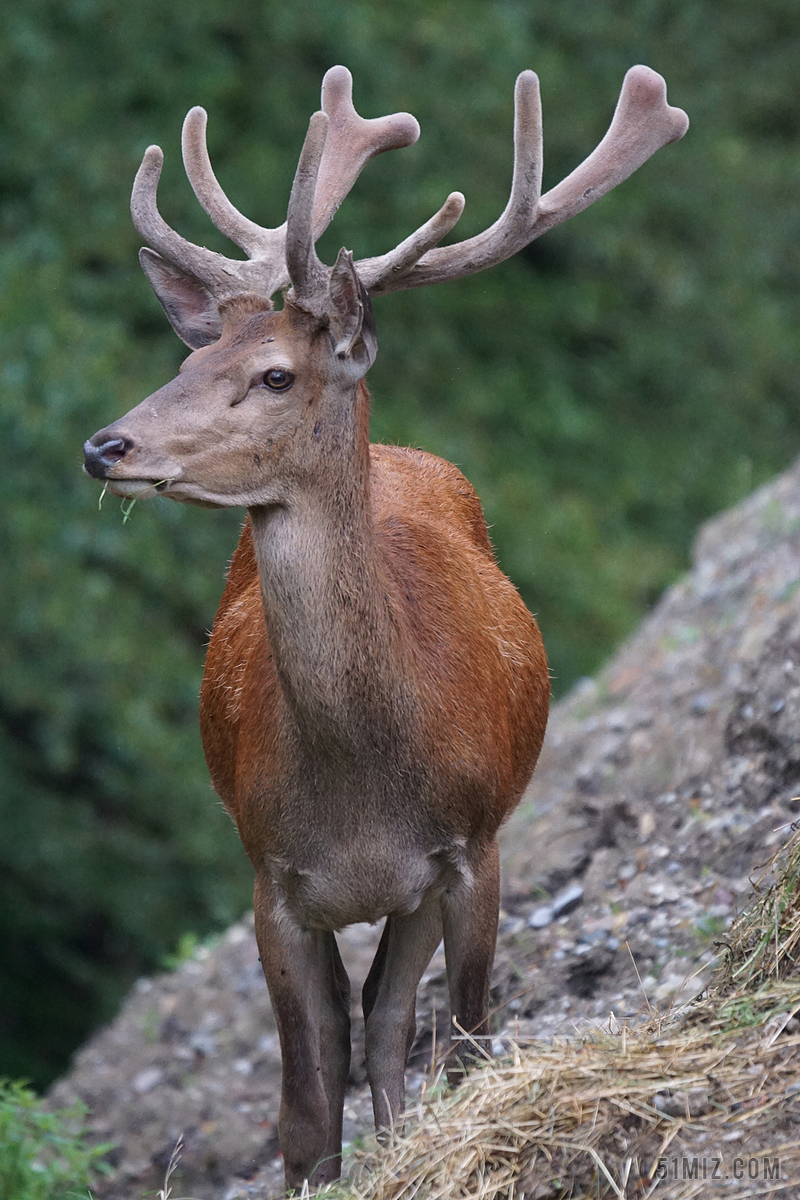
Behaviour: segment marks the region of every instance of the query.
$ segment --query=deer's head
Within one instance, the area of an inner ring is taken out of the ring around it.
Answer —
[[[122,497],[155,494],[215,506],[253,506],[289,502],[293,493],[313,485],[337,448],[366,438],[364,393],[359,386],[377,351],[370,297],[468,275],[508,258],[542,233],[580,211],[628,176],[660,147],[681,137],[689,124],[683,111],[667,106],[664,79],[642,65],[627,72],[611,127],[594,152],[564,181],[540,197],[542,153],[538,78],[529,70],[518,76],[515,95],[514,170],[510,199],[501,217],[486,231],[457,245],[437,246],[463,212],[464,196],[453,192],[436,215],[386,255],[357,262],[343,249],[332,268],[319,261],[314,246],[367,161],[379,152],[412,144],[420,134],[416,120],[406,113],[365,121],[352,107],[352,77],[344,67],[332,67],[322,83],[322,110],[312,117],[298,165],[285,224],[272,230],[255,225],[233,207],[216,180],[206,151],[206,112],[192,108],[183,126],[183,153],[186,172],[200,202],[217,227],[248,254],[247,260],[230,259],[185,241],[161,219],[155,198],[163,157],[159,147],[148,148],[134,184],[131,207],[135,227],[148,244],[139,259],[176,332],[192,350],[175,379],[85,443],[85,470]],[[283,308],[274,310],[271,297],[287,287]]]

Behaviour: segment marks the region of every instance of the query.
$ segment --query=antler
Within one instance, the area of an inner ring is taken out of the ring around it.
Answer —
[[[369,120],[360,117],[352,103],[352,75],[341,65],[328,70],[322,84],[322,111],[312,117],[294,184],[288,224],[269,230],[250,221],[228,201],[213,172],[206,147],[206,112],[193,107],[184,124],[182,143],[186,173],[202,206],[217,227],[249,255],[246,261],[231,259],[186,241],[163,221],[157,209],[157,187],[163,161],[161,149],[152,145],[146,152],[134,184],[130,208],[136,229],[159,256],[198,279],[218,301],[246,290],[268,297],[291,282],[295,301],[317,312],[330,271],[317,258],[314,246],[369,159],[381,152],[413,144],[419,135],[419,126],[411,114],[401,113]],[[542,233],[581,211],[631,174],[659,148],[682,137],[689,125],[686,113],[667,104],[665,80],[647,66],[636,66],[627,71],[610,129],[592,154],[562,182],[541,198],[542,136],[539,84],[534,71],[521,72],[515,87],[514,168],[510,198],[502,215],[489,229],[456,245],[438,248],[438,242],[453,228],[465,206],[462,193],[452,192],[438,213],[389,253],[356,263],[360,279],[372,295],[433,284],[478,272],[512,256]],[[142,252],[146,271],[152,250]]]
[[[157,188],[163,162],[162,150],[155,145],[147,149],[134,183],[131,205],[134,226],[146,242],[164,259],[199,279],[219,301],[244,289],[269,297],[290,282],[285,263],[286,224],[273,229],[262,228],[241,214],[225,195],[212,169],[206,145],[207,114],[197,106],[188,113],[183,127],[182,148],[186,173],[200,203],[216,227],[249,255],[246,261],[232,259],[189,242],[165,224],[157,209]],[[360,117],[352,104],[352,76],[344,66],[333,67],[325,74],[322,86],[322,105],[331,123],[319,171],[313,206],[313,237],[320,237],[367,162],[377,154],[413,144],[419,136],[419,125],[411,114],[399,113],[369,120]]]
[[[591,155],[564,180],[540,199],[542,151],[541,117],[538,79],[534,71],[521,72],[515,87],[514,171],[510,198],[502,215],[488,230],[460,243],[428,251],[414,266],[399,270],[390,254],[357,263],[359,275],[371,296],[451,280],[481,271],[512,256],[544,232],[574,216],[625,179],[661,147],[682,137],[690,124],[684,111],[666,104],[666,84],[662,77],[646,66],[636,66],[627,71],[610,129]]]

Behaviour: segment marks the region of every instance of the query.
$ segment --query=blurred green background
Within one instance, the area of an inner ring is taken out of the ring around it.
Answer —
[[[249,901],[250,869],[207,781],[195,717],[203,651],[242,513],[197,511],[164,501],[138,505],[124,526],[117,502],[80,474],[82,441],[172,376],[184,354],[138,267],[127,196],[141,153],[153,141],[166,149],[161,211],[188,238],[232,253],[197,206],[179,163],[180,123],[191,104],[207,106],[212,160],[234,204],[264,225],[282,222],[299,147],[326,68],[341,61],[354,73],[356,106],[367,116],[408,108],[423,125],[419,144],[371,163],[319,247],[329,262],[342,243],[362,257],[385,250],[427,218],[456,187],[468,197],[459,238],[491,224],[505,204],[510,177],[513,82],[519,70],[533,66],[543,81],[546,189],[568,173],[603,136],[626,68],[644,61],[667,76],[670,100],[690,112],[691,130],[600,203],[488,275],[378,301],[380,353],[369,378],[374,398],[373,439],[421,445],[460,464],[483,498],[500,560],[541,622],[559,694],[598,666],[686,564],[697,524],[788,464],[800,447],[797,304],[800,189],[798,53],[800,9],[795,0],[629,0],[588,5],[584,0],[398,0],[394,3],[170,0],[5,0],[0,18],[0,532],[2,559],[0,701],[0,1074],[23,1075],[44,1086],[96,1023],[108,1018],[135,976],[154,969],[188,929],[203,934],[237,917]]]

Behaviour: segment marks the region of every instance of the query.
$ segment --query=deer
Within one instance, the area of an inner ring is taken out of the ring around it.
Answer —
[[[196,106],[186,116],[181,143],[186,174],[200,204],[219,230],[248,256],[232,259],[187,241],[163,220],[156,200],[163,153],[149,146],[135,179],[131,203],[133,224],[145,243],[139,260],[175,331],[191,350],[176,378],[84,443],[84,471],[120,497],[155,496],[211,507],[244,507],[248,512],[210,637],[200,696],[201,734],[211,779],[253,865],[256,938],[281,1044],[282,1084],[278,1128],[287,1188],[324,1184],[340,1175],[343,1107],[350,1061],[350,985],[334,935],[350,923],[386,921],[362,992],[367,1069],[377,1130],[390,1132],[403,1118],[406,1061],[414,1035],[418,983],[443,937],[452,1025],[458,1029],[448,1075],[456,1081],[474,1055],[490,1054],[489,991],[500,909],[497,829],[517,804],[533,772],[545,733],[551,689],[540,629],[496,561],[478,496],[457,468],[424,451],[369,443],[369,396],[364,379],[378,349],[372,300],[387,293],[457,279],[498,264],[602,196],[688,128],[686,113],[667,104],[665,80],[645,65],[628,71],[609,130],[594,152],[564,180],[542,197],[542,127],[538,77],[524,70],[515,88],[513,180],[507,207],[493,226],[464,241],[440,246],[461,215],[465,197],[454,191],[435,215],[388,253],[358,261],[344,248],[330,267],[318,258],[315,244],[372,156],[416,142],[420,126],[407,112],[366,120],[353,107],[351,73],[339,65],[324,75],[321,108],[308,123],[283,226],[265,229],[239,213],[219,185],[206,150],[206,111]]]

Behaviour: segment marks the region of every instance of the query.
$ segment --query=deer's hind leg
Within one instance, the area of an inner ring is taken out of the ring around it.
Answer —
[[[349,982],[332,932],[302,929],[285,911],[277,920],[270,885],[257,882],[254,896],[256,935],[279,1034],[282,1060],[282,1089],[278,1127],[287,1188],[300,1188],[306,1178],[315,1187],[339,1178],[341,1167],[342,1110],[350,1060]]]
[[[469,873],[461,875],[442,897],[442,909],[445,955],[452,1019],[462,1031],[451,1029],[451,1037],[456,1042],[450,1054],[448,1076],[451,1083],[459,1082],[469,1061],[492,1054],[489,1021],[489,992],[496,945],[499,910],[499,855],[497,842],[493,839],[469,853]]]

